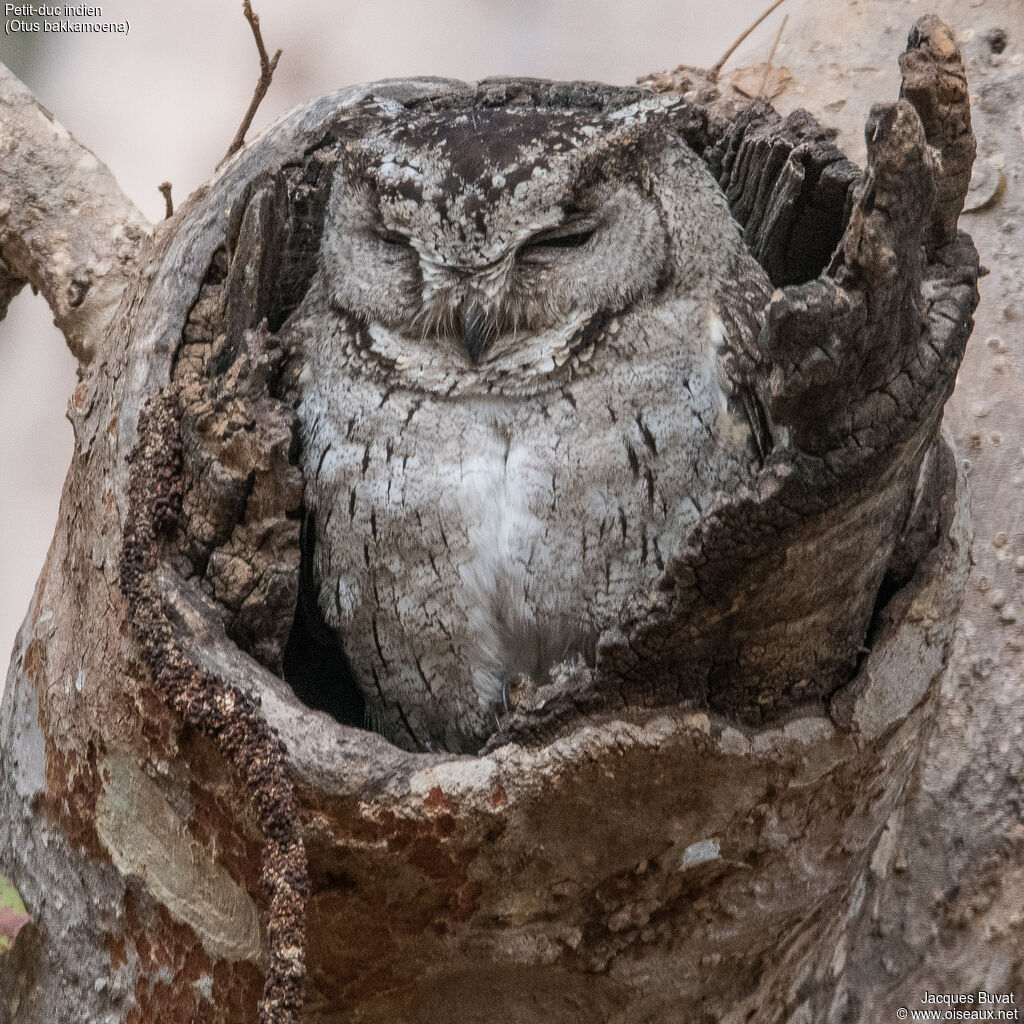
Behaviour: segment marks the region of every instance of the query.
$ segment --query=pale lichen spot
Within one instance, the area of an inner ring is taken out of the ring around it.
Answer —
[[[680,869],[685,870],[691,867],[720,858],[720,845],[718,839],[705,839],[692,844],[684,851],[680,864]]]

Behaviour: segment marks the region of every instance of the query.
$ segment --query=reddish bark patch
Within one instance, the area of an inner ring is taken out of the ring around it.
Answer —
[[[456,813],[458,808],[454,801],[444,793],[440,786],[434,786],[430,791],[424,802],[424,807],[429,811],[437,811],[441,810],[451,813]]]
[[[35,685],[37,693],[45,680],[46,676],[46,654],[45,645],[36,637],[28,645],[24,654],[22,664],[26,675]]]
[[[256,1020],[263,979],[258,969],[248,962],[211,961],[191,928],[173,918],[164,907],[158,905],[147,924],[143,924],[134,901],[129,899],[126,905],[126,928],[135,945],[140,967],[140,974],[135,987],[135,1005],[127,1015],[126,1024],[151,1024],[162,1021],[172,1024],[244,1024]],[[170,974],[171,980],[159,980],[155,974],[162,968],[165,979]]]
[[[152,756],[162,755],[170,759],[175,753],[179,723],[156,693],[144,687],[136,692],[136,705],[140,730],[147,743]]]
[[[404,854],[407,861],[433,880],[446,882],[453,892],[467,883],[469,866],[477,854],[475,848],[458,849],[445,843],[445,839],[455,830],[455,820],[447,813],[434,819],[419,821],[401,818],[389,811],[381,815],[377,822],[372,824],[364,822],[375,839],[385,841],[390,849]]]
[[[310,901],[308,920],[310,943],[308,954],[308,971],[314,988],[325,1001],[339,1009],[355,1006],[392,988],[394,984],[394,966],[400,955],[399,939],[404,923],[401,910],[395,919],[388,913],[381,913],[383,904],[372,905],[358,894],[335,889],[318,892]]]
[[[469,919],[478,911],[483,886],[469,875],[480,846],[466,845],[458,836],[455,817],[447,809],[454,804],[438,786],[429,793],[424,803],[436,813],[423,819],[400,817],[387,810],[370,817],[346,801],[319,810],[329,815],[331,829],[340,841],[310,847],[311,893],[308,920],[308,969],[316,1004],[338,1012],[371,1002],[407,987],[424,948],[432,946],[456,923]],[[358,846],[385,843],[391,856],[370,866],[350,847],[353,841]],[[502,832],[503,821],[483,828],[482,842]]]
[[[85,758],[58,748],[51,738],[51,730],[43,729],[46,737],[46,792],[42,799],[42,806],[48,818],[57,823],[72,846],[84,850],[90,857],[105,860],[109,859],[95,831],[94,824],[98,799],[103,784],[98,769],[95,743],[89,741]]]
[[[408,847],[407,858],[410,864],[418,868],[429,877],[439,881],[449,877],[455,863],[443,848],[438,838],[434,836],[421,836],[412,840]]]
[[[179,1021],[193,1023],[196,1019],[196,993],[192,986],[181,978],[177,978],[172,982],[157,982],[152,985],[147,977],[139,977],[135,990],[136,1005],[127,1015],[125,1024],[145,1024],[158,1021]]]
[[[246,961],[233,963],[221,960],[213,966],[213,1004],[221,1011],[224,1024],[255,1021],[258,1013],[259,997],[263,987],[263,975],[256,966]]]

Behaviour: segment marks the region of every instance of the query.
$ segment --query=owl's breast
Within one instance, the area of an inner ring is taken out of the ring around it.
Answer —
[[[370,699],[400,709],[405,729],[419,742],[460,746],[449,725],[457,719],[474,736],[490,732],[507,681],[521,672],[541,680],[553,664],[574,655],[592,658],[598,634],[614,620],[629,592],[658,573],[715,489],[743,476],[745,453],[720,438],[715,382],[681,356],[677,365],[632,366],[610,386],[598,376],[526,402],[481,398],[447,401],[355,379],[329,390],[321,385],[303,400],[304,448],[309,507],[317,524],[315,567],[320,606],[329,624],[339,632],[354,669]]]

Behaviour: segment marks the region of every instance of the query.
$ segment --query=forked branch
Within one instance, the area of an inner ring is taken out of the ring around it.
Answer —
[[[253,11],[250,0],[243,0],[243,12],[251,28],[257,48],[260,64],[260,74],[252,98],[233,139],[220,163],[222,164],[242,147],[254,117],[270,85],[279,60],[283,51],[279,48],[271,58],[268,54],[262,36],[258,15]]]
[[[717,79],[724,65],[737,49],[749,36],[754,30],[785,2],[785,0],[775,0],[754,22],[750,24],[730,46],[715,64],[707,71],[707,81],[714,83]]]

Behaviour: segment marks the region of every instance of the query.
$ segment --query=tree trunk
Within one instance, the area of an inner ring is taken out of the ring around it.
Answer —
[[[841,1001],[850,1020],[893,1021],[899,1008],[920,1007],[925,993],[1014,995],[1017,1008],[1024,999],[1024,961],[1021,938],[1024,849],[1021,790],[1024,773],[1024,695],[1021,653],[1024,648],[1024,478],[1021,468],[1024,434],[1020,369],[1024,352],[1024,258],[1019,229],[1024,220],[1024,134],[1024,72],[1019,4],[1014,0],[943,0],[932,5],[958,31],[972,96],[971,114],[978,143],[978,163],[961,224],[970,231],[990,273],[981,280],[977,325],[945,417],[970,485],[973,529],[972,574],[960,615],[951,663],[938,699],[931,738],[922,752],[902,814],[893,820],[885,843],[866,880],[865,911],[853,932]],[[897,12],[888,0],[860,0],[856,3],[785,5],[791,16],[774,61],[793,75],[789,88],[773,101],[783,113],[804,105],[838,131],[836,142],[855,158],[864,148],[859,115],[849,99],[866,89],[887,91],[899,81],[888,54]],[[975,999],[967,1005],[981,1012],[1001,1007]]]
[[[764,468],[753,490],[719,495],[652,591],[637,593],[600,644],[595,669],[567,665],[548,686],[525,688],[481,756],[409,754],[348,723],[349,707],[314,708],[308,661],[331,653],[295,643],[302,493],[284,353],[273,328],[283,303],[277,262],[326,202],[319,161],[339,111],[372,92],[405,103],[465,87],[437,80],[379,83],[318,100],[282,119],[149,236],[103,175],[92,184],[98,210],[58,255],[56,214],[75,183],[50,168],[89,166],[68,136],[39,134],[39,110],[8,78],[0,114],[9,130],[34,129],[28,163],[3,169],[0,194],[21,198],[3,213],[1,297],[30,281],[44,292],[88,366],[71,405],[76,446],[53,546],[15,650],[1,713],[0,868],[16,883],[34,917],[0,970],[11,1021],[358,1021],[823,1021],[846,990],[849,944],[863,926],[868,868],[891,847],[919,755],[930,733],[969,563],[965,484],[939,425],[972,324],[978,266],[971,239],[955,230],[974,158],[966,83],[947,29],[926,18],[915,27],[903,66],[905,101],[871,110],[867,170],[859,173],[806,114],[782,119],[763,102],[732,118],[701,102],[685,107],[678,128],[719,180],[751,249],[776,285],[758,338],[740,336],[724,356],[727,375],[763,428]],[[81,308],[101,276],[105,286],[86,316],[64,310],[71,287]],[[46,197],[40,218],[22,216],[28,180]],[[134,226],[110,262],[108,218]],[[507,81],[485,87],[510,94],[544,87]]]

